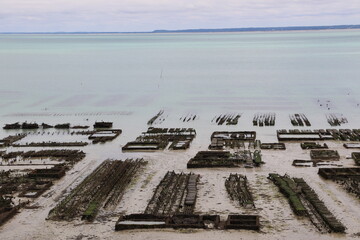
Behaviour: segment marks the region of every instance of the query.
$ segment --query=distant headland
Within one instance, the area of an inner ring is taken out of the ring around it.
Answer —
[[[333,26],[301,26],[279,27],[260,27],[238,28],[231,28],[209,29],[195,29],[173,30],[155,30],[151,33],[182,33],[203,32],[246,32],[267,31],[292,31],[313,30],[325,30],[346,29],[360,29],[360,25],[335,25]]]

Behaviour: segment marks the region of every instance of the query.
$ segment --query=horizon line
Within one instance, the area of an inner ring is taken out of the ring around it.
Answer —
[[[352,25],[325,25],[303,26],[295,26],[273,27],[252,27],[230,28],[205,28],[183,29],[174,30],[172,29],[163,29],[148,31],[135,31],[131,32],[111,31],[102,32],[100,31],[65,31],[43,32],[0,32],[0,34],[95,34],[93,33],[100,34],[125,34],[158,33],[193,33],[200,32],[198,33],[215,32],[244,32],[267,31],[285,31],[308,30],[324,30],[339,29],[337,30],[346,29],[360,29],[360,24],[354,24]]]

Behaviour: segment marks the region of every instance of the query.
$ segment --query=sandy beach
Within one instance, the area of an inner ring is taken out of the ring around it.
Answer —
[[[0,68],[2,83],[0,91],[0,127],[17,122],[56,124],[87,125],[91,131],[96,120],[113,122],[113,129],[122,129],[121,134],[112,141],[94,144],[88,135],[70,134],[77,129],[68,129],[0,130],[0,139],[17,134],[27,134],[15,144],[26,145],[22,147],[11,146],[0,148],[0,152],[37,151],[48,149],[82,150],[86,156],[74,164],[69,164],[69,168],[61,178],[53,181],[53,185],[37,198],[23,200],[31,202],[0,227],[0,239],[62,239],[66,240],[97,239],[253,239],[358,239],[360,235],[360,200],[334,181],[322,178],[318,173],[319,167],[296,167],[292,165],[294,159],[310,160],[310,150],[301,150],[300,141],[285,142],[286,150],[261,150],[263,164],[259,167],[211,168],[187,168],[187,162],[200,151],[207,151],[214,131],[256,131],[256,139],[264,143],[278,143],[277,130],[284,129],[314,130],[319,129],[359,129],[360,96],[358,79],[359,73],[360,32],[356,30],[330,31],[187,34],[43,34],[4,34],[0,39]],[[159,229],[115,231],[115,225],[121,215],[144,212],[157,186],[168,171],[200,174],[194,214],[217,214],[224,222],[229,214],[260,215],[260,230]],[[106,160],[123,160],[142,158],[147,162],[133,177],[117,205],[105,210],[101,208],[92,223],[78,218],[71,221],[48,220],[49,213]],[[291,208],[287,198],[268,177],[270,172],[303,179],[317,194],[329,210],[346,228],[345,233],[320,233],[308,217],[296,215]],[[155,128],[195,128],[196,134],[188,149],[129,152],[121,151],[123,147],[148,129],[148,121],[163,109],[163,115],[152,124]],[[225,181],[232,172],[247,176],[249,188],[254,198],[255,209],[246,209],[237,202],[231,200],[225,186]],[[22,159],[17,161],[1,159],[0,171],[48,168],[55,163],[66,163],[65,159],[57,160],[46,157],[39,159]],[[340,140],[326,140],[329,149],[338,151],[340,158],[333,167],[356,167],[351,155],[357,149],[346,149]],[[84,142],[85,146],[69,147],[30,147],[25,144],[33,143]],[[253,126],[254,117],[262,114],[276,116],[275,126]],[[291,124],[290,117],[298,113],[305,114],[312,126],[296,127]],[[214,120],[224,115],[232,116],[232,121],[239,121],[236,125],[217,125]],[[336,116],[345,121],[339,126],[331,126],[328,119]]]
[[[152,152],[122,153],[121,148],[125,143],[134,139],[140,133],[141,125],[138,132],[128,132],[125,127],[122,134],[112,142],[97,145],[91,144],[82,148],[86,153],[85,159],[76,164],[62,179],[55,182],[53,187],[31,203],[37,209],[23,209],[7,223],[0,228],[2,239],[118,239],[122,238],[131,239],[192,239],[196,238],[205,239],[215,239],[219,238],[234,239],[306,239],[315,237],[319,239],[358,238],[360,230],[360,210],[359,199],[346,192],[341,186],[330,180],[325,180],[317,174],[318,167],[306,167],[300,168],[292,166],[292,160],[297,159],[310,159],[309,150],[302,150],[299,142],[286,143],[286,150],[262,150],[262,158],[265,164],[258,168],[241,168],[187,169],[185,163],[199,151],[207,150],[212,132],[218,130],[238,130],[240,126],[219,126],[209,123],[208,119],[201,119],[192,123],[181,123],[174,121],[167,120],[158,127],[182,126],[195,127],[198,134],[188,150],[174,151],[169,150]],[[121,214],[141,213],[145,208],[152,195],[155,188],[168,170],[178,172],[192,172],[201,175],[195,209],[195,213],[202,214],[218,214],[224,221],[228,214],[260,214],[261,231],[239,230],[197,230],[191,229],[169,230],[134,230],[115,232],[115,223]],[[88,223],[79,219],[70,222],[46,220],[49,212],[62,199],[102,162],[107,159],[140,158],[144,158],[148,163],[135,177],[116,208],[107,211],[101,210],[93,223]],[[304,178],[307,182],[317,193],[331,211],[347,228],[345,234],[321,234],[307,218],[296,216],[291,209],[285,197],[281,194],[276,186],[267,178],[269,173],[287,174],[291,176]],[[245,209],[229,198],[224,185],[225,180],[232,173],[245,174],[249,181],[249,186],[255,201],[256,209]],[[339,151],[340,159],[336,164],[346,167],[354,167],[354,161],[348,158],[354,150],[344,148],[340,141],[326,141],[330,149]],[[264,142],[276,142],[276,127],[256,128],[257,138]],[[65,130],[62,135],[50,135],[48,139],[83,140],[87,140],[82,136],[76,136],[68,135]],[[25,142],[38,140],[47,136],[32,134],[21,140]],[[118,122],[114,122],[116,127],[123,126]],[[4,170],[12,167],[1,166]],[[122,116],[128,120],[131,116]]]

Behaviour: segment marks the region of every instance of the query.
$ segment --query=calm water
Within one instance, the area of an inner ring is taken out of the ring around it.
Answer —
[[[160,109],[165,109],[170,118],[177,119],[183,114],[189,112],[196,112],[209,122],[214,114],[230,112],[244,113],[242,119],[251,119],[254,112],[275,111],[287,121],[289,113],[303,112],[318,118],[329,112],[343,113],[349,118],[349,122],[357,122],[360,109],[357,105],[360,101],[360,31],[350,31],[328,31],[253,33],[179,34],[43,35],[0,35],[0,109],[3,121],[7,122],[18,119],[18,113],[28,113],[28,121],[37,120],[35,114],[65,113],[74,116],[78,113],[102,113],[101,118],[115,118],[105,114],[114,113],[120,118],[132,116],[145,124],[149,117]],[[330,101],[331,109],[320,107],[318,101],[323,102]],[[251,126],[251,122],[244,124]]]

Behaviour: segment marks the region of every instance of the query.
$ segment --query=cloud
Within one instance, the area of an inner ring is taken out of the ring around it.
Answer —
[[[360,1],[356,0],[233,0],[120,0],[28,0],[1,0],[0,17],[0,32],[9,31],[150,31],[156,29],[173,29],[198,28],[272,26],[311,25],[359,24],[360,14]]]

